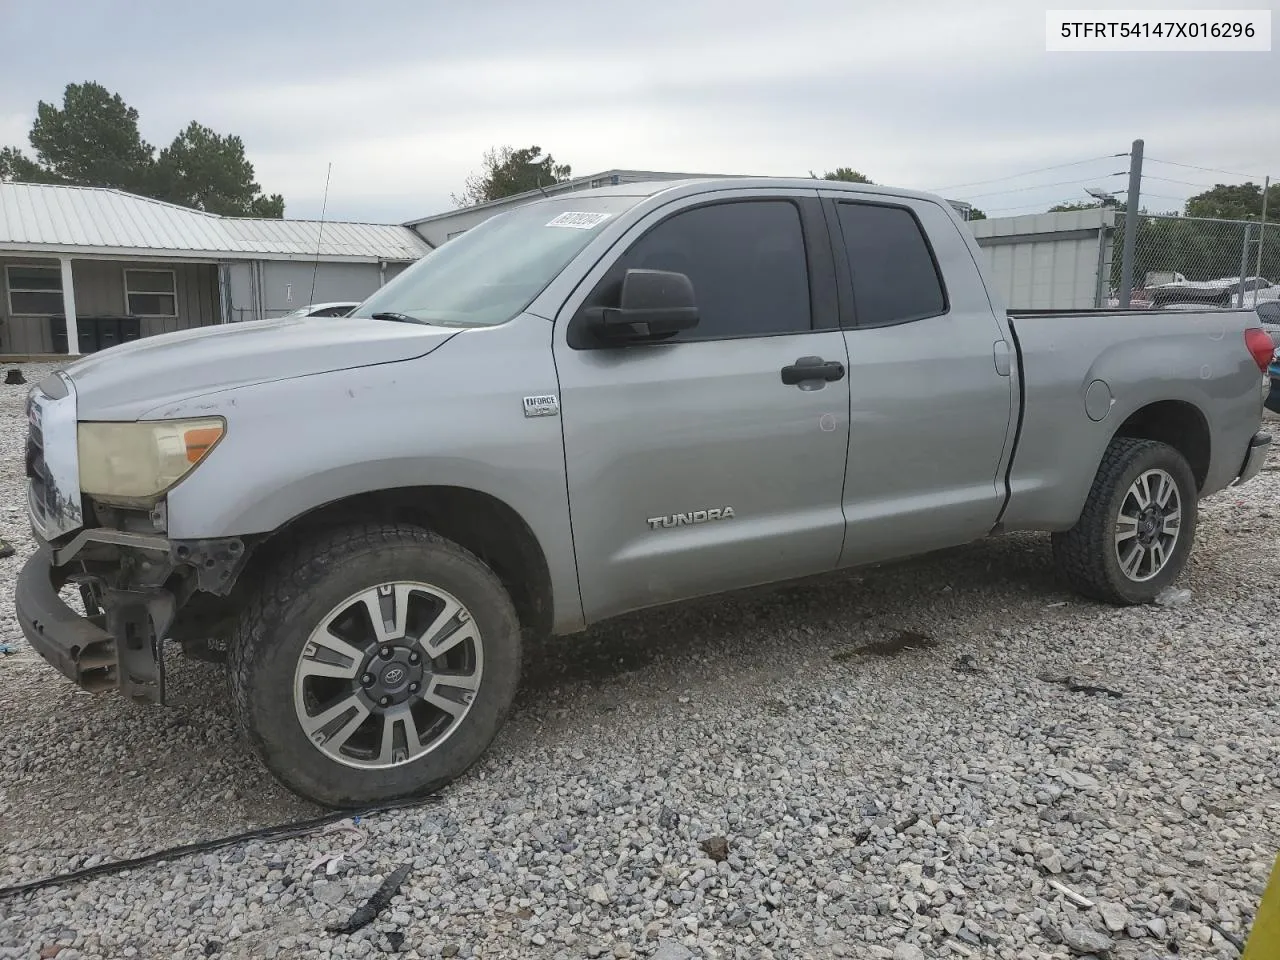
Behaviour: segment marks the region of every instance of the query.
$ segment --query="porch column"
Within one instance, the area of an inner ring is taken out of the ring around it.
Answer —
[[[67,257],[60,257],[62,291],[67,339],[67,351],[70,356],[80,356],[77,319],[71,258]]]

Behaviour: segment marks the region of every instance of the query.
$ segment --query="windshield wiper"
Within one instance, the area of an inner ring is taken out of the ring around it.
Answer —
[[[375,312],[370,315],[371,319],[410,323],[422,325],[432,325],[429,321],[419,319],[404,313],[392,312]]]

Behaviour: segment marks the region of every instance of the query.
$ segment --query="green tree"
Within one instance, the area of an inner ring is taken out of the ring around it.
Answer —
[[[849,167],[839,167],[832,171],[826,171],[821,178],[825,180],[849,182],[867,184],[874,184],[874,182],[863,174]],[[818,179],[817,175],[810,171],[811,178]]]
[[[1217,184],[1212,188],[1189,199],[1186,203],[1186,216],[1204,217],[1239,220],[1260,218],[1262,213],[1263,187],[1250,181],[1236,185]],[[1280,217],[1280,182],[1269,187],[1267,200],[1268,220]]]
[[[155,165],[155,187],[153,195],[162,200],[212,213],[235,216],[283,217],[284,201],[280,194],[265,196],[254,179],[254,166],[246,159],[243,141],[237,135],[223,136],[194,121],[168,147],[161,151]]]
[[[111,188],[220,213],[274,217],[283,217],[283,197],[261,194],[239,136],[222,136],[193,122],[157,158],[154,148],[140,137],[137,111],[98,83],[67,84],[61,107],[40,100],[28,140],[35,153],[35,160],[16,147],[0,148],[0,180],[52,183]]]
[[[100,84],[68,84],[64,91],[62,107],[39,100],[36,118],[29,134],[29,141],[36,154],[36,160],[32,161],[15,148],[5,148],[2,162],[8,178],[83,185],[107,185],[140,192],[148,187],[153,163],[153,148],[141,138],[138,127],[138,113],[117,94],[113,94]]]
[[[462,194],[453,196],[454,203],[461,207],[494,200],[523,193],[570,179],[571,165],[557,163],[549,153],[545,157],[540,146],[534,145],[526,148],[515,149],[509,146],[496,147],[486,151],[480,171],[468,177]]]
[[[22,153],[19,149],[11,147],[0,148],[0,182],[58,182],[37,163]]]
[[[971,221],[980,220],[984,220],[988,218],[986,213],[980,209],[973,206],[970,210],[968,219]]]

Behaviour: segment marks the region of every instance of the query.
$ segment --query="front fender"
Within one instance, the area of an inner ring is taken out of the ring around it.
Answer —
[[[575,629],[582,619],[570,525],[562,436],[558,416],[526,417],[523,397],[558,394],[551,352],[551,323],[527,314],[501,327],[467,330],[428,356],[401,362],[254,385],[192,400],[170,416],[219,415],[227,417],[227,433],[208,458],[168,495],[168,534],[178,540],[266,534],[323,505],[360,494],[406,487],[455,486],[493,496],[521,515],[538,541],[549,567],[558,629]]]

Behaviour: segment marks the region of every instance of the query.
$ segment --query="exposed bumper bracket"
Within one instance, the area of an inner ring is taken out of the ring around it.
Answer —
[[[23,633],[34,650],[63,675],[91,693],[118,691],[139,702],[165,703],[165,693],[162,639],[171,625],[175,611],[175,598],[167,591],[134,592],[106,590],[103,596],[107,612],[83,617],[58,596],[62,581],[55,579],[52,550],[45,545],[30,558],[21,571],[15,593],[15,611]]]
[[[1259,432],[1253,436],[1246,452],[1239,474],[1233,485],[1240,485],[1246,483],[1255,477],[1261,470],[1267,458],[1272,441],[1270,434]]]

